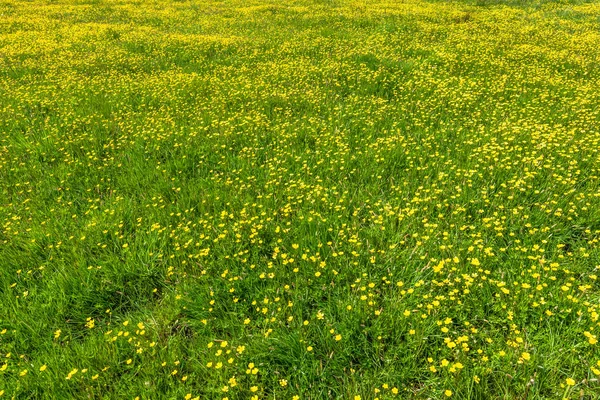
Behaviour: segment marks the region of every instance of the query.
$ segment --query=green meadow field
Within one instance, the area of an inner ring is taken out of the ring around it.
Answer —
[[[598,399],[600,390],[600,2],[569,0],[0,0],[0,399],[357,400],[418,399]]]

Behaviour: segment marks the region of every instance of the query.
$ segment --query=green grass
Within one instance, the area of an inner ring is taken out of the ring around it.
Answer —
[[[595,398],[600,397],[598,336],[600,248],[600,91],[600,3],[582,1],[277,1],[9,1],[0,4],[0,397],[19,399],[251,399],[380,399],[403,398],[518,399]]]

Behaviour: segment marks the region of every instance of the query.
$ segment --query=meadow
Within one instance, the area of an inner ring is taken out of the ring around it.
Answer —
[[[275,399],[594,399],[600,397],[600,270],[600,3],[595,1],[490,0],[0,0],[0,399]]]

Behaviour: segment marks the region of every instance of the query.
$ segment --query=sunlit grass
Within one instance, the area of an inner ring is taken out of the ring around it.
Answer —
[[[0,7],[0,397],[20,399],[222,399],[563,398],[599,397],[600,355],[598,351],[600,242],[600,3],[580,1],[306,1],[4,1]]]

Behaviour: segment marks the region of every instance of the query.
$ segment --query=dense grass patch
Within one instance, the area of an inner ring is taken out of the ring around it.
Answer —
[[[600,396],[599,322],[600,164],[600,4],[589,1],[350,1],[338,0],[260,1],[11,1],[0,3],[0,397],[20,399],[116,398],[229,399],[553,398],[595,398]]]

